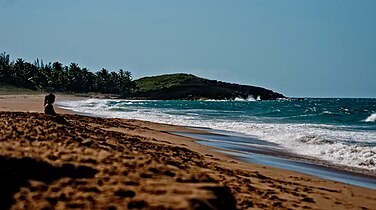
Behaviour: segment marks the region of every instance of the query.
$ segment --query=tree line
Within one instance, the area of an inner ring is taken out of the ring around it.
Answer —
[[[97,92],[107,94],[117,94],[122,97],[126,97],[131,95],[135,89],[135,82],[133,81],[131,72],[120,69],[116,72],[112,71],[111,72],[104,68],[101,70],[94,73],[85,68],[81,68],[78,64],[72,63],[68,66],[62,64],[58,62],[45,64],[38,59],[31,63],[27,62],[20,58],[15,61],[11,61],[9,54],[4,53],[0,53],[0,82],[18,87],[36,90],[41,90],[51,92],[69,92],[80,93]]]

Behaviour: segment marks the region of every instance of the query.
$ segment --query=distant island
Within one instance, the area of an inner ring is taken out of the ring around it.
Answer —
[[[168,100],[193,100],[204,99],[227,100],[233,100],[237,98],[244,98],[242,99],[252,98],[260,100],[274,100],[280,98],[285,98],[285,96],[283,95],[264,88],[252,86],[235,84],[202,78],[196,76],[191,74],[186,74],[181,73],[177,74],[171,74],[149,77],[145,77],[134,81],[136,85],[136,90],[132,98],[143,99]]]
[[[90,95],[102,94],[106,97],[112,97],[128,99],[179,100],[198,100],[203,99],[226,100],[233,100],[237,98],[253,98],[259,100],[274,100],[280,98],[286,98],[283,95],[264,88],[252,86],[235,84],[202,78],[196,76],[191,74],[169,74],[144,78],[133,80],[131,72],[120,69],[117,71],[110,71],[104,68],[96,72],[91,71],[86,68],[82,68],[77,64],[64,65],[58,62],[50,63],[45,63],[38,59],[32,63],[27,62],[20,58],[15,61],[11,61],[10,56],[4,52],[0,54],[0,89],[7,87],[23,88],[27,90],[37,91],[66,93],[73,94],[82,93]]]

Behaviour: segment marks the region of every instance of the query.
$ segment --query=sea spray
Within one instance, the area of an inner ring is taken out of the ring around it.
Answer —
[[[236,96],[235,101],[253,101],[251,102],[256,101],[258,101],[251,95],[250,94],[247,98],[237,97]],[[258,97],[259,99],[259,96]]]

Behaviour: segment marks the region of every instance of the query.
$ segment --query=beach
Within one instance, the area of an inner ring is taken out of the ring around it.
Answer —
[[[55,106],[56,111],[65,117],[67,124],[56,122],[54,118],[42,114],[44,95],[1,95],[0,100],[0,124],[1,128],[0,143],[1,185],[0,192],[0,206],[4,209],[374,209],[376,205],[376,190],[346,184],[319,178],[296,172],[240,161],[211,147],[196,143],[194,138],[185,137],[176,133],[192,133],[201,134],[207,132],[197,129],[144,121],[83,116]],[[57,100],[77,100],[83,98],[67,95],[57,95]]]

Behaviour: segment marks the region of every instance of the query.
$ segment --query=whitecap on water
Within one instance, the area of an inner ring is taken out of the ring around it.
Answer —
[[[237,97],[236,96],[235,101],[256,101],[256,99],[251,95],[250,94],[247,98]]]
[[[373,114],[366,119],[365,118],[365,122],[375,122],[376,120],[376,113]]]

